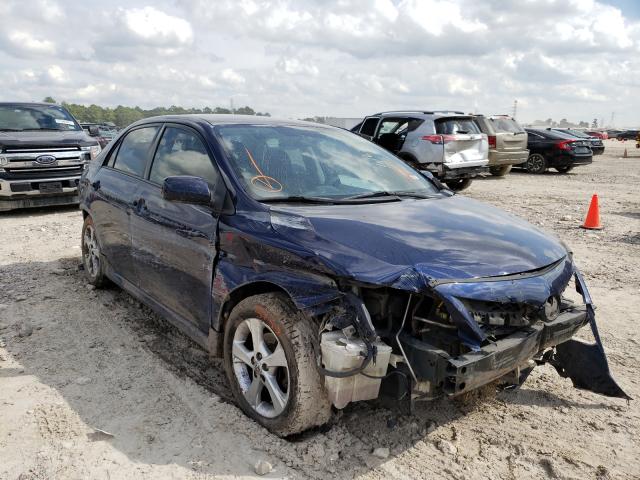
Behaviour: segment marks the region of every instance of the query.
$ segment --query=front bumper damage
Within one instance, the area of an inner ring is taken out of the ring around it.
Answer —
[[[434,398],[443,395],[456,395],[480,387],[519,369],[545,349],[555,346],[570,339],[587,321],[586,307],[582,306],[561,314],[554,320],[548,323],[539,323],[525,328],[497,341],[489,343],[478,351],[471,351],[455,358],[434,346],[406,335],[400,336],[409,362],[412,366],[417,379],[415,396],[422,398]]]
[[[429,280],[432,292],[446,307],[450,315],[449,332],[455,332],[462,347],[459,353],[447,351],[437,341],[431,342],[429,332],[420,338],[414,332],[404,327],[411,322],[415,293],[410,293],[402,323],[392,335],[380,333],[384,341],[395,347],[388,371],[401,374],[381,377],[381,396],[394,399],[425,400],[446,396],[456,396],[500,379],[512,385],[522,383],[535,365],[547,363],[555,367],[560,375],[571,379],[575,387],[614,397],[630,399],[611,376],[603,346],[596,326],[594,308],[584,280],[570,258],[566,257],[538,271],[509,276],[464,280]],[[492,302],[502,305],[525,305],[530,319],[524,320],[521,326],[503,330],[499,336],[494,336],[491,329],[475,320],[473,309],[467,307],[469,301]],[[355,311],[353,323],[360,337],[368,342],[376,338],[370,320],[358,322],[359,312]],[[582,296],[583,304],[578,305],[562,299],[562,295],[572,277],[575,281],[576,291]],[[587,322],[590,326],[596,342],[591,345],[572,338]],[[345,328],[344,316],[339,322],[334,321],[332,328]],[[553,313],[549,311],[550,305],[558,306]],[[363,357],[372,353],[363,351]]]

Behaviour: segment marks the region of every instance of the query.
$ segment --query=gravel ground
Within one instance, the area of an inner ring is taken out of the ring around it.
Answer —
[[[263,459],[274,467],[266,478],[323,478],[402,479],[406,478],[499,479],[559,478],[625,479],[640,478],[640,409],[637,401],[626,402],[573,389],[569,380],[560,378],[551,367],[538,367],[521,390],[497,393],[486,391],[474,402],[439,401],[421,404],[413,417],[370,404],[353,404],[342,412],[331,426],[286,440],[275,437],[242,415],[231,402],[220,362],[209,362],[204,352],[132,298],[117,289],[89,290],[78,270],[81,215],[75,208],[61,208],[7,213],[0,216],[0,434],[0,479],[238,478],[255,477],[255,463]],[[601,332],[615,377],[632,398],[640,397],[638,378],[640,287],[640,152],[629,142],[606,141],[607,154],[596,158],[594,164],[563,175],[553,172],[538,177],[516,172],[505,178],[478,179],[465,194],[498,205],[560,236],[571,246],[592,290]],[[604,231],[587,231],[579,228],[592,193],[599,194]],[[621,159],[624,145],[634,157]]]

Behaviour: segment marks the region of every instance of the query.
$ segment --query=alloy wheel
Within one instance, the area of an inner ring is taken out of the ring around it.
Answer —
[[[288,362],[283,348],[274,332],[262,320],[255,318],[249,318],[240,323],[234,332],[232,350],[233,371],[241,391],[248,404],[259,414],[268,418],[275,418],[284,411],[288,403],[290,382]]]
[[[84,247],[83,251],[84,263],[86,270],[93,279],[98,275],[100,266],[100,250],[97,241],[94,227],[91,225],[86,225],[83,241]]]
[[[530,155],[526,163],[526,167],[529,172],[534,173],[539,173],[543,172],[546,167],[546,162],[543,156],[538,154]]]

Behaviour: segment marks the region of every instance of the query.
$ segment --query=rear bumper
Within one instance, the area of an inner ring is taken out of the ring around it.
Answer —
[[[490,150],[489,155],[489,166],[493,166],[514,165],[520,164],[526,161],[529,155],[529,150],[502,152],[495,150]]]
[[[451,168],[446,164],[444,164],[443,172],[438,173],[438,177],[442,180],[447,180],[467,178],[472,178],[482,173],[485,173],[489,171],[489,169],[486,165],[486,161],[484,161],[482,166],[463,166]]]
[[[554,157],[548,158],[550,168],[551,167],[566,167],[573,166],[586,165],[591,164],[593,160],[591,154],[585,155],[576,155],[562,154]]]
[[[585,305],[562,312],[554,321],[546,323],[539,322],[483,347],[480,351],[467,353],[456,357],[450,357],[447,353],[408,335],[400,336],[408,359],[420,383],[427,386],[421,389],[428,399],[444,395],[456,395],[485,385],[515,370],[548,348],[569,340],[588,321]]]
[[[12,180],[0,179],[0,211],[6,211],[23,208],[29,208],[56,205],[69,205],[78,203],[78,188],[79,176],[72,176],[74,177],[33,179],[25,180]],[[53,182],[60,183],[61,187],[55,191],[49,192],[43,192],[40,188],[40,184],[49,184]]]

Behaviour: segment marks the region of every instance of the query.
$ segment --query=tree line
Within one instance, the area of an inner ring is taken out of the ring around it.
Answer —
[[[98,106],[94,104],[86,105],[65,102],[59,103],[64,107],[81,123],[112,123],[121,128],[143,118],[160,115],[181,114],[232,114],[266,116],[270,116],[269,112],[257,112],[248,106],[233,109],[220,107],[186,108],[173,105],[169,107],[156,107],[152,109],[143,109],[139,107],[130,107],[119,105],[115,108]],[[51,97],[46,97],[43,101],[47,103],[58,103]]]

